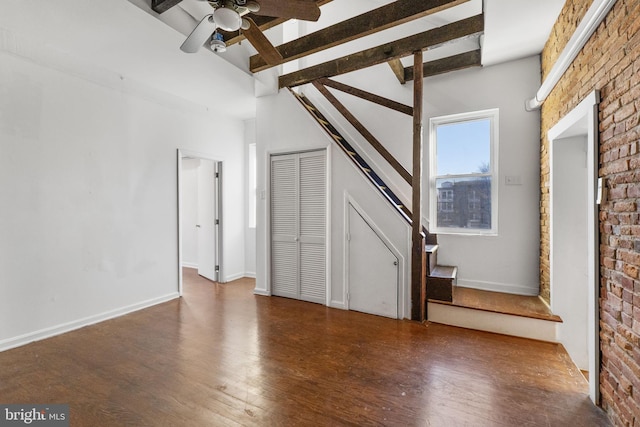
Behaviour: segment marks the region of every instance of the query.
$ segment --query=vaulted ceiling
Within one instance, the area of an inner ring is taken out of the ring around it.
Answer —
[[[288,40],[283,40],[283,25],[291,25],[286,19],[247,14],[267,36],[266,41],[252,41],[259,51],[249,50],[250,58],[237,52],[244,37],[242,31],[230,32],[221,31],[229,48],[225,55],[240,68],[254,73],[279,65],[304,58],[304,66],[297,65],[295,72],[281,72],[280,86],[294,86],[387,62],[401,83],[412,79],[412,70],[408,60],[414,50],[425,50],[425,76],[452,71],[472,66],[490,65],[540,53],[564,0],[542,0],[534,2],[526,0],[371,0],[364,2],[341,0],[291,0],[292,8],[298,3],[313,2],[320,6],[321,14],[319,22],[299,22]],[[147,0],[165,23],[186,34],[207,14],[213,10],[206,1],[190,0]],[[287,1],[278,1],[280,10],[286,10]],[[297,38],[300,29],[307,34]],[[274,34],[273,27],[282,29]],[[274,0],[264,1],[267,6]],[[135,3],[143,0],[129,0]]]

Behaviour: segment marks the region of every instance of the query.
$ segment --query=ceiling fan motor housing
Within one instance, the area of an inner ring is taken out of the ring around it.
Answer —
[[[215,52],[225,52],[227,47],[222,34],[221,34],[216,31],[217,32],[214,32],[211,39],[210,44],[211,49]]]

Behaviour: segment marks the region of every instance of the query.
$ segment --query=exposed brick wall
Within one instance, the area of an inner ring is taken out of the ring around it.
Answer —
[[[549,143],[546,137],[547,131],[594,89],[600,90],[601,98],[599,109],[599,176],[605,180],[609,195],[600,208],[600,291],[601,383],[602,405],[615,425],[640,427],[640,282],[638,272],[640,266],[640,169],[640,0],[618,0],[613,9],[582,50],[542,107],[541,182],[541,295],[549,301]],[[542,54],[543,78],[547,74],[593,0],[567,0]]]

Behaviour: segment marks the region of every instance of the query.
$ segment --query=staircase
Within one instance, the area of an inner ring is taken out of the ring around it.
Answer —
[[[304,94],[299,94],[290,89],[291,92],[341,149],[353,162],[357,167],[400,214],[407,221],[411,224],[411,213],[409,210],[379,176],[369,165],[366,161],[325,117],[311,102]]]
[[[563,320],[552,313],[548,306],[538,296],[524,296],[457,287],[457,267],[451,266],[439,265],[437,259],[438,244],[436,235],[423,228],[425,239],[425,254],[426,296],[425,307],[427,307],[428,321],[466,328],[522,337],[545,341],[557,342],[556,333],[558,323]],[[296,98],[364,175],[410,225],[411,223],[411,212],[355,149],[311,102],[305,95],[291,91]]]
[[[327,119],[311,102],[307,97],[292,90],[291,92],[332,139],[353,162],[358,168],[410,225],[411,223],[411,212],[400,200],[366,161]],[[426,299],[447,302],[453,302],[453,288],[456,283],[457,267],[438,265],[437,260],[437,252],[438,248],[437,237],[423,228],[426,243],[425,250],[427,258],[426,267]]]

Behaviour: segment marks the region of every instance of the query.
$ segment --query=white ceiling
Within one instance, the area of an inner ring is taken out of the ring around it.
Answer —
[[[70,56],[97,70],[109,70],[138,85],[153,88],[207,108],[213,111],[222,108],[222,113],[235,118],[243,119],[255,116],[255,103],[253,78],[214,54],[203,52],[193,55],[186,55],[178,49],[185,36],[125,0],[64,0],[48,1],[0,0],[0,33],[7,32],[19,41],[24,39],[24,45],[36,45],[50,50],[51,55]]]

